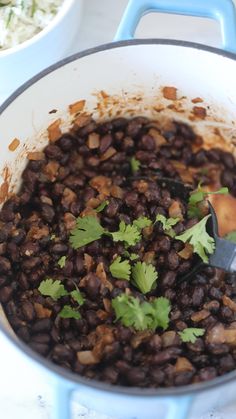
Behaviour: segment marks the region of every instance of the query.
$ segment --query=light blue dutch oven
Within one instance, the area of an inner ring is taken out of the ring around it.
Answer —
[[[213,126],[224,129],[229,148],[234,149],[232,138],[236,138],[234,122],[236,115],[236,15],[233,3],[229,0],[131,0],[128,5],[116,35],[116,42],[89,50],[64,60],[44,71],[15,92],[0,108],[1,153],[0,160],[0,173],[7,164],[11,174],[10,186],[14,191],[18,187],[19,175],[26,162],[26,149],[44,146],[48,140],[44,130],[54,120],[61,117],[65,124],[69,121],[68,105],[82,99],[86,100],[86,111],[92,112],[96,118],[101,117],[101,106],[97,107],[97,101],[103,99],[103,116],[115,116],[118,110],[126,115],[141,114],[158,117],[157,106],[162,106],[162,117],[188,118],[193,105],[191,99],[200,96],[204,100],[203,104],[208,107],[208,118],[198,126],[208,135]],[[190,411],[198,415],[218,404],[230,404],[236,399],[236,371],[208,382],[178,388],[156,389],[125,388],[87,379],[71,373],[35,353],[26,345],[15,338],[1,320],[1,330],[8,338],[10,344],[15,346],[15,351],[21,351],[28,360],[40,369],[55,390],[54,419],[71,419],[70,404],[71,398],[88,407],[120,419],[186,419]],[[142,15],[151,11],[163,12],[214,18],[220,22],[223,40],[223,49],[217,49],[193,43],[158,39],[136,40],[132,39],[136,27]],[[168,107],[169,102],[161,96],[161,89],[165,86],[177,86],[179,94],[184,98],[181,114]],[[8,146],[14,137],[22,141],[16,152],[9,151]],[[48,113],[55,108],[57,113]],[[98,98],[101,91],[106,93]]]

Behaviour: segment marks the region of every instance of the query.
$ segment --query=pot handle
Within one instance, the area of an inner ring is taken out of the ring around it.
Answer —
[[[176,398],[168,398],[167,405],[167,412],[166,419],[187,419],[191,404],[192,404],[192,396],[185,396],[185,397],[174,399]]]
[[[54,399],[52,406],[52,412],[51,419],[71,419],[72,415],[71,410],[71,396],[74,389],[67,383],[59,381],[59,382],[53,380]],[[193,398],[192,396],[186,396],[184,397],[175,399],[174,397],[170,398],[168,396],[165,400],[166,408],[167,413],[165,419],[187,419],[190,408]]]
[[[188,0],[130,0],[123,15],[122,19],[119,25],[114,41],[132,39],[136,28],[142,16],[153,11],[158,12],[162,12],[172,14],[177,14],[212,18],[220,22],[223,42],[223,49],[230,52],[236,53],[236,12],[233,0],[196,0],[192,1]]]
[[[73,391],[72,387],[67,384],[68,383],[60,382],[62,381],[57,382],[53,380],[52,382],[53,388],[53,395],[52,412],[52,416],[51,414],[52,419],[70,419],[72,418],[71,409],[71,396]]]

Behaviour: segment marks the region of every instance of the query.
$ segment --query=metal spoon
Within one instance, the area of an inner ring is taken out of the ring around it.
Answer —
[[[207,224],[207,232],[214,238],[215,244],[215,249],[213,254],[209,255],[209,260],[207,264],[198,259],[193,269],[188,273],[181,278],[181,282],[182,281],[192,278],[195,274],[204,268],[208,266],[219,268],[228,272],[235,273],[236,271],[236,244],[228,240],[219,237],[218,228],[218,223],[217,216],[213,207],[209,201],[208,201],[211,217],[209,217]],[[170,191],[173,196],[178,197],[184,201],[188,201],[189,195],[192,190],[193,190],[191,186],[185,185],[181,182],[167,178],[156,178],[156,180],[160,186],[164,187]]]

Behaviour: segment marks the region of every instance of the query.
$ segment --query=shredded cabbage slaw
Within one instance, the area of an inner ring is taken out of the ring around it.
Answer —
[[[31,38],[47,26],[58,12],[64,0],[0,0],[0,51],[13,47]]]

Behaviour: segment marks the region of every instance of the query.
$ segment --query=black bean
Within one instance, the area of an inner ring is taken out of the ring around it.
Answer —
[[[195,371],[182,371],[177,374],[174,379],[174,384],[177,386],[182,386],[186,385],[190,383],[193,377]]]
[[[53,349],[52,356],[53,359],[58,362],[61,361],[72,361],[74,357],[73,351],[68,347],[64,345],[60,344],[56,344]]]
[[[29,271],[39,266],[42,262],[41,258],[39,257],[32,257],[23,261],[21,266],[24,271]]]
[[[162,279],[161,283],[163,287],[168,288],[166,287],[171,287],[175,284],[176,278],[176,273],[172,271],[167,271],[162,277]]]
[[[169,252],[171,247],[171,241],[169,237],[165,236],[162,237],[161,236],[158,242],[157,242],[159,250],[162,252]]]
[[[42,218],[49,223],[53,223],[52,222],[55,216],[55,212],[52,206],[47,204],[42,204],[41,206],[41,210]]]
[[[227,168],[231,170],[234,169],[236,164],[233,154],[232,154],[229,152],[223,152],[221,156],[221,158],[223,162],[223,163]]]
[[[136,386],[140,386],[144,387],[145,386],[146,378],[146,371],[143,370],[139,367],[132,367],[127,371],[126,378],[129,384],[132,385]]]
[[[234,183],[234,178],[232,174],[232,171],[227,169],[225,170],[221,173],[221,181],[222,185],[226,186],[231,189],[232,187],[233,189]]]
[[[194,344],[190,342],[188,343],[187,344],[188,349],[195,353],[201,353],[203,352],[205,348],[203,339],[199,338],[195,341],[195,343]]]
[[[194,288],[192,296],[192,302],[194,307],[200,307],[203,302],[205,294],[204,291],[203,287],[198,287],[198,286]]]
[[[207,367],[199,370],[199,376],[201,381],[205,381],[213,379],[216,377],[217,373],[216,369],[213,367]]]
[[[19,328],[17,332],[18,335],[23,341],[28,343],[29,342],[31,338],[28,327],[27,326],[23,326]]]
[[[45,147],[44,151],[46,156],[50,159],[59,160],[62,158],[63,154],[61,150],[57,145],[53,144],[49,144],[49,145]]]
[[[13,292],[13,288],[12,290],[11,286],[4,286],[4,287],[0,289],[0,302],[2,303],[6,303],[11,299]]]
[[[31,241],[26,241],[28,242],[24,242],[20,247],[20,252],[21,256],[25,256],[29,257],[34,255],[38,253],[40,248],[39,245],[39,243]]]
[[[36,315],[34,307],[32,303],[28,301],[27,301],[23,303],[22,308],[22,312],[25,319],[30,322],[34,320]]]
[[[148,348],[153,352],[159,352],[161,348],[162,344],[162,341],[160,336],[156,334],[151,337],[151,338],[148,342]]]
[[[150,378],[152,381],[155,387],[160,385],[164,383],[165,375],[163,371],[159,368],[155,367],[152,366],[149,372],[150,376]]]
[[[122,350],[122,354],[123,360],[127,361],[128,362],[132,362],[133,352],[132,348],[129,346],[124,346]]]
[[[101,154],[103,154],[111,145],[113,140],[111,135],[109,134],[106,135],[102,137],[101,136],[99,148]]]
[[[45,356],[45,354],[46,356],[49,350],[49,345],[47,344],[35,342],[30,342],[29,344],[31,348],[40,354]]]
[[[151,151],[155,149],[155,142],[152,136],[150,135],[143,135],[140,142],[141,148],[145,150]]]
[[[225,306],[222,306],[220,310],[220,314],[223,320],[227,322],[227,321],[232,320],[230,321],[234,320],[234,313],[229,307]]]
[[[62,150],[65,151],[70,151],[73,146],[74,140],[75,142],[74,137],[68,134],[64,134],[59,138],[61,139],[58,139],[57,143]]]
[[[125,343],[130,342],[130,340],[132,336],[132,331],[128,328],[122,327],[124,326],[119,325],[116,329],[115,332],[116,340],[117,338],[120,342]]]
[[[11,264],[10,262],[6,257],[0,256],[0,273],[6,273],[6,274],[10,272],[11,270]]]
[[[120,204],[117,199],[111,198],[109,201],[109,203],[104,212],[107,216],[112,218],[116,215],[118,210],[120,206]]]
[[[221,299],[223,295],[223,294],[220,290],[220,289],[213,287],[211,287],[209,291],[209,294],[210,298],[214,299],[215,300],[221,300]]]
[[[193,161],[192,161],[194,165],[199,166],[201,166],[207,163],[208,161],[207,152],[205,150],[201,150],[197,152],[196,152],[194,156],[193,154]]]
[[[180,259],[177,253],[173,250],[172,250],[168,253],[167,260],[168,268],[171,270],[175,270],[177,269],[179,265]]]
[[[96,312],[92,310],[87,310],[85,316],[88,323],[90,327],[94,328],[95,327],[99,324],[101,323],[101,321],[98,317]]]
[[[229,346],[226,344],[208,344],[207,347],[208,351],[213,354],[216,355],[220,355],[227,354],[229,351]]]
[[[170,347],[172,348],[169,348],[160,352],[159,353],[154,355],[152,361],[154,365],[161,365],[167,362],[173,361],[174,360],[178,358],[182,351],[180,348],[174,347]]]
[[[36,320],[36,321],[33,325],[31,329],[33,333],[49,332],[51,330],[52,326],[52,320],[47,318],[42,319]]]
[[[58,243],[54,244],[51,248],[51,252],[58,255],[65,254],[67,252],[68,248],[68,246],[62,243]]]
[[[32,336],[32,342],[35,342],[45,344],[49,344],[51,340],[51,338],[49,334],[41,333],[40,335],[39,333]]]
[[[117,370],[114,367],[110,366],[105,368],[102,374],[103,380],[108,382],[114,384],[117,382],[119,374]]]
[[[96,300],[99,294],[101,286],[101,282],[100,278],[93,273],[89,273],[87,276],[86,291],[87,295],[93,300]]]

